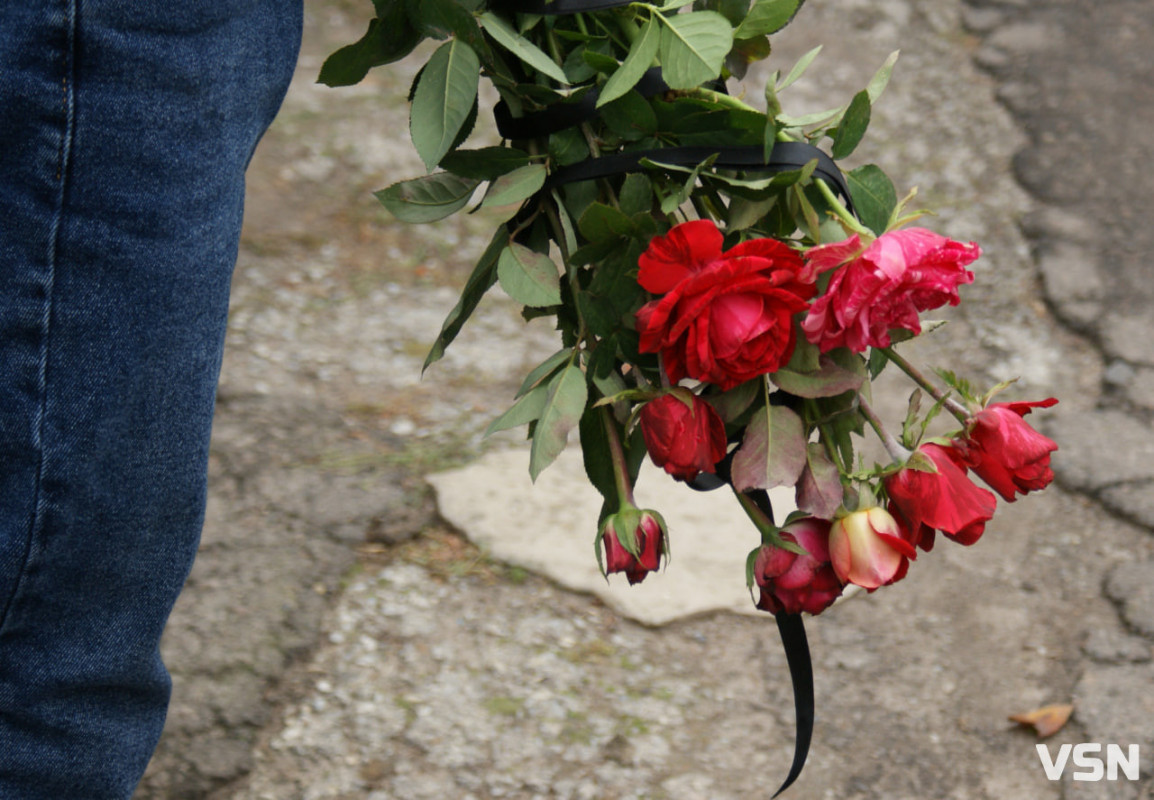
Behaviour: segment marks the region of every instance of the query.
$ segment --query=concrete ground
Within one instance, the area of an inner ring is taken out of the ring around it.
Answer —
[[[593,574],[589,504],[573,462],[555,464],[532,490],[516,434],[482,442],[480,432],[506,406],[525,371],[555,349],[547,326],[525,326],[497,289],[440,364],[420,380],[420,361],[496,220],[480,215],[416,229],[390,221],[368,193],[422,170],[407,138],[405,93],[420,59],[389,67],[355,89],[331,90],[312,83],[324,54],[358,35],[368,11],[352,0],[309,0],[305,50],[285,107],[255,159],[213,450],[212,493],[202,552],[163,645],[176,685],[168,729],[137,797],[230,800],[480,798],[767,798],[788,770],[793,726],[789,678],[772,619],[750,612],[739,565],[725,564],[751,548],[752,530],[691,502],[673,528],[674,561],[632,591]],[[845,0],[808,4],[776,45],[774,68],[824,42],[822,59],[783,100],[798,111],[846,100],[893,48],[903,53],[862,150],[941,214],[927,223],[956,238],[978,240],[986,252],[950,324],[918,346],[917,357],[988,382],[1019,375],[1015,398],[1060,397],[1060,406],[1032,417],[1058,442],[1056,486],[1001,509],[973,549],[941,544],[897,586],[857,595],[809,622],[819,714],[809,765],[787,798],[986,800],[1154,797],[1154,430],[1154,309],[1148,263],[1154,231],[1143,219],[1154,198],[1154,177],[1142,168],[1151,128],[1150,44],[1154,41],[1154,7],[1145,0]],[[1050,703],[1074,703],[1073,720],[1047,743],[1139,744],[1141,781],[1048,781],[1029,733],[1005,717]],[[660,508],[670,487],[654,477],[646,488]],[[904,395],[897,383],[882,392],[893,407]]]

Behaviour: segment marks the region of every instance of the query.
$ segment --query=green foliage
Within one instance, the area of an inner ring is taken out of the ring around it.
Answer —
[[[613,72],[601,90],[597,105],[601,106],[614,100],[632,89],[652,64],[658,52],[660,33],[656,19],[650,19],[644,24],[638,37],[632,44],[628,53],[618,69]]]
[[[535,481],[540,472],[553,462],[564,448],[570,430],[577,426],[585,410],[588,395],[585,374],[574,364],[569,364],[550,382],[548,394],[536,425],[530,452],[530,476]]]
[[[403,4],[399,2],[381,3],[378,9],[378,17],[371,20],[364,36],[356,42],[338,50],[326,59],[318,77],[318,82],[332,87],[353,85],[361,81],[371,68],[391,63],[409,55],[423,37],[420,31],[410,23]]]
[[[663,24],[660,33],[658,52],[665,82],[673,89],[690,89],[715,78],[720,72],[722,64],[733,44],[733,30],[726,18],[716,12],[703,11],[686,13],[660,18]]]
[[[738,26],[734,33],[735,39],[747,39],[777,32],[788,23],[800,5],[800,0],[756,0]]]
[[[857,213],[863,224],[878,235],[885,231],[893,211],[897,204],[897,194],[891,181],[877,165],[867,164],[846,173],[846,178]]]
[[[439,42],[411,86],[409,127],[414,147],[430,174],[392,184],[375,196],[401,222],[433,223],[468,207],[481,187],[480,208],[520,208],[515,219],[495,232],[426,358],[425,367],[439,360],[494,283],[524,308],[523,317],[555,316],[563,348],[529,372],[510,407],[490,424],[488,433],[528,425],[533,478],[559,455],[573,426],[579,426],[588,475],[607,501],[603,517],[620,507],[605,418],[621,443],[626,482],[634,481],[646,452],[634,415],[642,402],[660,390],[662,375],[656,354],[641,353],[634,315],[650,299],[637,282],[637,260],[653,238],[689,214],[727,221],[726,246],[765,235],[806,245],[837,234],[828,201],[812,187],[816,159],[800,168],[781,171],[718,169],[716,154],[685,166],[647,154],[636,172],[554,186],[550,179],[562,168],[604,156],[679,146],[760,148],[768,157],[779,140],[829,138],[835,159],[854,153],[866,133],[874,103],[888,81],[896,53],[845,106],[800,118],[783,114],[781,94],[811,66],[821,48],[806,53],[783,77],[774,72],[764,91],[768,113],[709,87],[711,81],[743,75],[747,65],[771,55],[770,40],[793,18],[803,0],[673,0],[576,15],[509,14],[475,0],[374,0],[376,14],[361,39],[337,51],[324,63],[319,80],[334,86],[356,83],[372,68],[404,56],[425,37]],[[836,493],[829,456],[806,445],[816,425],[846,465],[853,460],[849,434],[862,428],[853,398],[865,379],[866,363],[818,353],[801,338],[792,362],[771,377],[780,397],[813,404],[804,410],[766,401],[760,379],[725,392],[697,389],[744,439],[734,458],[734,479],[745,488],[804,482],[810,503],[827,507]],[[500,145],[470,146],[481,78],[491,81],[515,118],[565,106],[593,108],[593,116],[570,126]],[[893,185],[880,169],[869,164],[846,175],[854,205],[865,227],[880,232],[899,211]],[[647,96],[640,91],[642,78],[655,65],[670,90]]]
[[[451,215],[465,206],[480,183],[476,180],[443,172],[397,183],[374,194],[383,206],[399,220],[411,223],[425,223],[437,221]]]
[[[560,304],[561,300],[559,276],[555,264],[547,255],[538,253],[515,242],[503,250],[498,260],[498,275],[501,286],[510,297],[521,304],[532,307],[546,307]]]
[[[453,39],[438,48],[422,71],[413,95],[410,128],[414,145],[428,169],[432,170],[451,149],[470,112],[476,99],[480,72],[480,63],[474,50],[459,39]]]

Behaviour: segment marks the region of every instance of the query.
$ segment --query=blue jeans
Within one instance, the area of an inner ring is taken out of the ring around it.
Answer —
[[[203,519],[210,426],[241,220],[245,167],[287,89],[299,46],[302,0],[209,0],[171,3],[140,0],[0,0],[0,799],[9,800],[128,798],[139,781],[163,727],[171,682],[157,650],[163,627],[193,561]]]

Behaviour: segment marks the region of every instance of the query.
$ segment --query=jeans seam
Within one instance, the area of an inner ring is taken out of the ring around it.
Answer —
[[[53,217],[46,241],[47,249],[44,309],[40,324],[41,336],[37,378],[38,406],[32,428],[33,445],[38,449],[39,455],[33,489],[33,512],[21,568],[10,594],[0,611],[0,634],[6,628],[10,611],[20,593],[35,546],[35,541],[43,530],[46,504],[43,493],[43,485],[47,455],[44,438],[48,401],[48,366],[54,303],[58,248],[74,133],[76,47],[77,25],[77,0],[63,0],[66,39],[63,51],[63,64],[61,84],[61,109],[65,121],[59,149],[56,175],[57,189],[54,201]]]

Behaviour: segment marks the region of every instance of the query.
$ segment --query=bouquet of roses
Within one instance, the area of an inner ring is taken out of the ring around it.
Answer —
[[[882,170],[872,163],[844,172],[836,164],[856,151],[897,57],[893,54],[858,94],[828,111],[796,117],[785,113],[778,97],[815,60],[816,48],[785,73],[769,73],[759,109],[728,93],[727,85],[771,53],[770,39],[790,22],[804,0],[489,0],[374,0],[376,15],[362,39],[330,56],[319,79],[334,86],[358,82],[371,68],[405,57],[425,38],[439,41],[410,90],[412,141],[430,172],[379,191],[383,205],[404,222],[434,222],[467,207],[481,189],[479,207],[517,209],[495,232],[425,362],[439,359],[485,294],[496,283],[532,317],[555,317],[561,348],[527,375],[515,401],[489,430],[527,425],[533,478],[554,460],[577,428],[588,478],[605,498],[594,548],[603,568],[637,582],[661,566],[671,536],[659,511],[636,506],[632,491],[644,456],[696,490],[728,485],[760,536],[747,561],[747,582],[759,590],[758,606],[783,620],[827,609],[850,583],[872,591],[901,579],[918,553],[931,550],[937,532],[964,546],[976,543],[995,510],[996,495],[972,481],[971,471],[1007,501],[1050,483],[1053,442],[1029,427],[1023,416],[1057,401],[995,402],[1001,384],[983,393],[945,369],[928,375],[897,352],[900,343],[923,333],[921,313],[957,302],[980,248],[910,225],[919,218]],[[871,382],[891,363],[916,383],[905,418],[887,427],[871,407]],[[469,148],[481,76],[491,81],[501,99],[492,110],[502,144]],[[866,466],[855,438],[871,431],[882,440],[889,461]],[[775,521],[766,491],[794,486],[797,511]],[[942,412],[957,419],[955,432],[930,437],[927,425]]]

